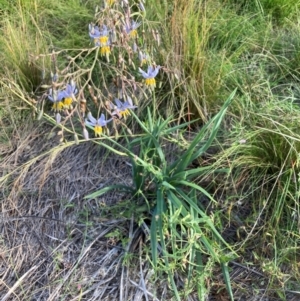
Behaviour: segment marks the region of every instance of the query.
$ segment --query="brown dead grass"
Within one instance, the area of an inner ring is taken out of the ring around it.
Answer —
[[[104,150],[91,143],[58,145],[58,137],[54,136],[48,139],[50,128],[44,125],[35,123],[19,131],[15,130],[12,134],[10,147],[1,148],[3,156],[0,165],[2,176],[1,192],[2,196],[1,206],[0,247],[1,253],[0,276],[0,300],[141,300],[145,294],[152,300],[157,299],[146,288],[153,273],[148,264],[140,262],[139,255],[134,260],[138,263],[131,270],[122,264],[123,259],[129,250],[142,254],[143,236],[141,230],[128,220],[122,219],[108,219],[100,214],[103,207],[119,201],[123,195],[115,193],[93,200],[83,200],[83,196],[105,185],[113,183],[130,183],[130,170],[122,158],[110,155],[104,160],[100,160],[106,155]],[[130,239],[126,245],[122,244],[117,237],[106,237],[109,233],[117,229]]]
[[[84,196],[106,185],[114,183],[131,184],[131,171],[126,158],[106,153],[104,149],[90,142],[59,144],[58,129],[54,129],[41,122],[26,122],[21,129],[17,126],[7,129],[14,122],[2,120],[1,130],[8,139],[0,142],[0,177],[1,199],[0,232],[0,300],[53,300],[135,300],[171,300],[172,296],[166,276],[156,279],[144,248],[149,247],[147,224],[139,227],[134,223],[134,219],[107,216],[104,209],[121,201],[125,196],[115,192],[92,200],[83,200]],[[268,280],[258,269],[249,268],[242,262],[233,262],[231,266],[231,277],[236,299],[249,301],[266,300],[281,300],[278,298],[270,298],[266,291]],[[212,288],[209,300],[229,301],[220,271],[216,271],[214,283],[207,284]],[[175,277],[179,289],[184,287],[184,277],[176,273]],[[192,293],[186,300],[198,300],[196,294]],[[122,233],[122,237],[110,235],[116,231]],[[297,300],[299,296],[291,294],[289,300]]]

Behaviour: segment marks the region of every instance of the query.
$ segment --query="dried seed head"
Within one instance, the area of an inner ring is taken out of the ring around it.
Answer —
[[[80,101],[80,110],[83,114],[84,115],[85,115],[86,109],[86,99],[84,98],[83,97]]]
[[[98,106],[98,101],[96,96],[93,96],[92,98],[94,103],[95,103],[96,106]]]
[[[114,108],[113,104],[109,101],[105,101],[105,105],[108,110],[110,110]]]
[[[95,96],[93,87],[90,85],[88,85],[88,89],[91,96],[94,97]]]

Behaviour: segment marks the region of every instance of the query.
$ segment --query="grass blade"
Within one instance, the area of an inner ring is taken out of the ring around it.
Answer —
[[[231,285],[229,272],[228,267],[228,263],[226,262],[227,263],[223,263],[225,262],[221,263],[222,272],[224,277],[224,279],[228,293],[230,297],[230,300],[233,301],[234,301],[232,289]]]
[[[117,190],[121,192],[126,192],[131,193],[134,191],[131,187],[119,184],[115,185],[111,185],[109,186],[94,192],[84,197],[84,199],[92,199],[100,196],[108,192],[113,190]]]

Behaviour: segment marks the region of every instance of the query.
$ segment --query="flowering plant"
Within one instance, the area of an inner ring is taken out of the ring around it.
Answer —
[[[190,182],[193,177],[203,175],[207,168],[188,169],[188,165],[207,150],[215,137],[221,121],[234,93],[227,100],[219,113],[201,129],[187,149],[170,164],[166,158],[161,138],[171,141],[178,132],[190,123],[170,126],[171,119],[156,118],[155,112],[147,108],[147,122],[141,122],[133,110],[140,108],[140,103],[143,98],[152,97],[155,111],[155,90],[159,72],[164,69],[161,65],[157,65],[153,58],[153,49],[150,43],[145,43],[145,9],[142,2],[129,5],[129,0],[106,0],[104,7],[97,11],[94,20],[89,25],[86,33],[87,47],[70,56],[65,56],[67,60],[60,69],[58,57],[65,50],[53,51],[50,56],[52,65],[51,84],[42,98],[42,104],[47,98],[52,104],[52,109],[55,113],[57,127],[73,133],[76,143],[80,142],[77,135],[79,127],[85,140],[89,140],[89,131],[93,129],[94,142],[118,154],[129,157],[131,161],[133,185],[128,186],[119,184],[106,187],[89,195],[85,198],[95,198],[112,189],[120,189],[132,194],[133,198],[142,199],[147,205],[151,220],[150,236],[153,267],[158,267],[158,249],[161,249],[165,266],[169,266],[170,255],[166,243],[165,230],[175,233],[174,238],[181,236],[176,230],[181,227],[182,220],[194,227],[197,234],[197,244],[193,247],[198,253],[203,251],[222,264],[222,268],[228,273],[225,263],[227,259],[221,258],[214,251],[214,246],[209,243],[202,231],[215,237],[215,241],[223,246],[226,244],[206,213],[199,208],[196,192],[201,193],[213,201],[212,197],[200,186]],[[127,147],[123,146],[112,136],[106,134],[111,126],[118,136],[118,127],[127,127],[128,121],[132,116],[143,133],[130,139],[126,135]],[[167,272],[171,283],[174,278],[173,272],[170,268]],[[177,299],[180,299],[173,280],[172,285]],[[155,40],[159,46],[159,34],[155,31]],[[174,223],[176,215],[181,219]],[[138,156],[133,150],[139,149]],[[143,27],[143,34],[138,33]],[[192,257],[191,266],[195,264]]]
[[[87,128],[93,128],[95,137],[100,137],[109,123],[113,124],[113,128],[117,129],[120,124],[126,126],[125,122],[119,122],[120,118],[126,120],[130,115],[130,110],[138,108],[142,96],[153,93],[156,85],[156,77],[162,67],[156,65],[151,55],[151,48],[145,46],[145,36],[138,33],[141,27],[145,27],[144,17],[145,8],[142,2],[129,4],[129,1],[106,1],[105,6],[96,12],[94,22],[89,23],[87,35],[92,41],[91,48],[80,50],[74,58],[70,56],[68,65],[61,71],[58,65],[58,57],[62,51],[52,52],[51,57],[53,68],[51,78],[51,85],[46,94],[47,98],[52,104],[52,109],[55,113],[57,124],[61,124],[62,129],[70,123],[73,129],[79,121],[82,127],[84,139],[88,139]],[[82,68],[76,60],[80,60],[87,68]],[[149,68],[145,71],[139,68],[147,64]],[[58,81],[60,77],[64,77],[62,81]],[[132,13],[133,6],[136,12]]]
[[[111,114],[113,115],[117,115],[120,118],[124,117],[125,118],[130,115],[129,109],[134,109],[138,107],[134,105],[133,104],[132,99],[129,97],[128,96],[128,100],[122,103],[119,99],[115,99],[116,106],[112,106],[114,110]]]
[[[94,128],[95,136],[99,136],[102,134],[103,130],[102,128],[106,126],[112,119],[106,120],[104,114],[102,113],[99,119],[95,119],[92,115],[90,111],[87,116],[87,119],[85,120],[85,124]]]
[[[59,111],[63,109],[61,108],[66,108],[68,109],[72,107],[71,105],[73,101],[74,96],[76,95],[78,91],[74,82],[69,83],[71,84],[67,84],[66,88],[63,90],[59,90],[57,91],[51,88],[48,95],[48,99],[54,103],[52,108],[56,111]]]
[[[144,77],[146,86],[147,86],[151,89],[154,89],[156,86],[156,82],[155,78],[157,75],[161,66],[155,66],[157,67],[152,66],[148,66],[148,68],[147,72],[143,71],[140,67],[139,70],[139,71],[143,77]]]

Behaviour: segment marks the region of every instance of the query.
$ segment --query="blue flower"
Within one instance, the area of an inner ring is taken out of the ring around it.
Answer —
[[[98,46],[103,47],[108,46],[109,40],[109,30],[108,30],[106,25],[103,25],[101,30],[98,26],[94,26],[90,24],[89,27],[89,35],[92,39],[93,38],[95,46]]]
[[[111,53],[110,42],[108,41],[106,46],[101,46],[100,49],[100,55],[102,56],[106,56],[108,60],[108,58],[110,53]]]
[[[130,115],[130,113],[129,109],[134,109],[138,107],[134,105],[133,104],[132,100],[128,95],[127,100],[128,101],[122,102],[118,99],[115,99],[116,106],[113,106],[114,111],[110,114],[113,115],[118,115],[119,119],[120,118],[124,117],[125,118]]]
[[[74,96],[78,91],[76,87],[76,85],[72,80],[71,83],[67,84],[66,89],[62,90],[56,90],[50,89],[48,94],[48,98],[52,103],[53,101],[53,105],[52,109],[56,111],[60,111],[64,108],[69,109],[72,107],[73,98]]]
[[[131,24],[125,24],[125,30],[128,35],[133,38],[136,38],[137,36],[137,29],[141,24],[141,22],[131,21]]]
[[[65,109],[71,109],[72,107],[73,98],[76,93],[77,95],[78,89],[76,87],[75,83],[72,80],[70,84],[67,84],[66,89],[62,91],[63,96],[64,100],[63,104]]]
[[[141,74],[145,79],[145,84],[150,88],[154,88],[156,86],[156,82],[155,78],[157,75],[161,66],[154,67],[152,66],[148,66],[148,68],[147,72],[143,71],[140,67],[139,70],[139,71]]]
[[[101,135],[103,131],[102,127],[104,127],[113,119],[106,120],[104,114],[101,114],[100,118],[98,119],[94,118],[91,113],[90,111],[87,116],[89,118],[85,120],[85,124],[93,127],[94,128],[95,136],[101,136]]]
[[[49,91],[48,95],[48,99],[53,103],[52,109],[56,111],[61,111],[63,109],[64,105],[63,101],[64,95],[63,91],[57,90],[55,90],[51,88]]]
[[[141,51],[139,51],[138,56],[140,62],[140,66],[142,66],[146,63],[150,61],[150,56],[147,54]]]

